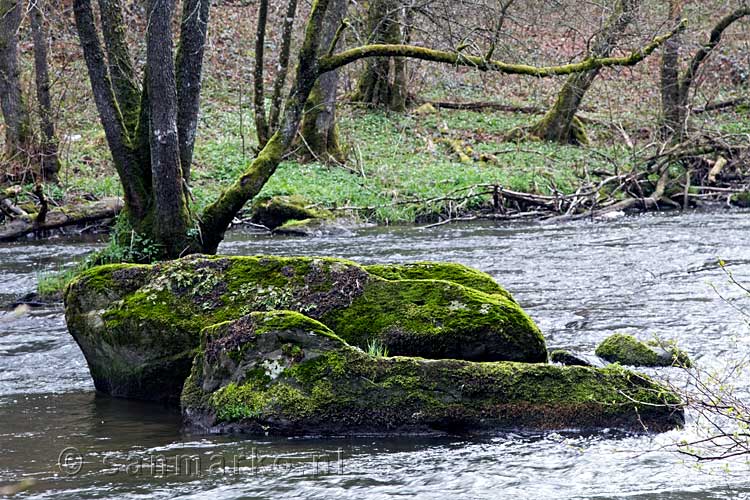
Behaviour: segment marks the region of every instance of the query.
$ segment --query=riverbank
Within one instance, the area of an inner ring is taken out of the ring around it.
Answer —
[[[588,128],[593,145],[585,148],[534,141],[505,142],[504,137],[510,130],[528,124],[537,117],[529,114],[487,110],[475,111],[418,107],[405,114],[386,113],[342,105],[339,112],[339,129],[347,151],[347,162],[342,164],[298,163],[293,154],[282,164],[263,190],[260,196],[293,195],[303,198],[311,207],[330,210],[333,215],[384,225],[432,222],[486,212],[498,212],[496,187],[535,196],[565,197],[580,192],[584,185],[595,186],[619,174],[624,181],[630,172],[648,164],[650,156],[645,143],[627,145],[615,126],[594,113],[590,113]],[[252,157],[252,130],[237,134],[239,118],[226,108],[210,106],[204,110],[204,128],[210,126],[212,130],[197,143],[193,185],[193,194],[198,208],[215,199],[222,188],[234,180]],[[60,186],[46,186],[47,194],[53,205],[94,198],[118,196],[121,189],[109,162],[103,136],[95,124],[79,141],[71,144],[71,159],[89,158],[88,162],[72,161],[64,167]],[[741,108],[714,116],[713,133],[733,134],[750,129],[750,112]],[[616,179],[600,191],[616,200],[629,195]],[[32,201],[33,186],[19,186],[21,204]],[[695,188],[695,179],[690,187],[691,203],[707,194]],[[644,169],[641,181],[656,184]],[[712,166],[704,165],[706,172],[694,172],[694,177],[706,176]],[[673,190],[678,199],[684,182]],[[733,165],[730,174],[736,177],[737,165]]]

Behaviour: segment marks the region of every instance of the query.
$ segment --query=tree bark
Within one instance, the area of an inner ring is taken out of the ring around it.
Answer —
[[[130,138],[135,132],[139,117],[140,91],[135,79],[135,75],[126,37],[126,27],[122,13],[122,5],[120,0],[98,0],[99,5],[103,39],[107,53],[109,74],[115,96],[123,118],[123,123]]]
[[[200,106],[200,97],[204,56],[211,0],[184,0],[181,24],[180,41],[177,53],[176,67],[177,75],[178,114],[177,122],[180,150],[180,160],[184,181],[189,184]]]
[[[566,81],[558,95],[554,105],[537,124],[531,127],[530,134],[544,140],[565,144],[584,145],[588,144],[588,138],[583,124],[576,116],[584,96],[600,71],[600,67],[591,70],[571,75]],[[590,57],[600,58],[609,56],[627,27],[631,23],[638,6],[638,0],[619,0],[615,5],[613,10],[602,29],[594,38],[589,53]]]
[[[681,44],[681,36],[678,34],[666,41],[662,49],[660,84],[662,111],[662,137],[672,137],[679,141],[685,129],[684,122],[687,102],[683,99],[679,79],[679,52]],[[669,18],[677,23],[682,20],[682,8],[683,0],[669,0]]]
[[[34,49],[34,58],[36,91],[38,103],[42,137],[41,141],[41,160],[40,164],[41,176],[44,182],[56,183],[60,165],[58,153],[58,145],[53,118],[47,51],[47,31],[45,25],[45,8],[43,0],[31,0],[30,15]]]
[[[302,161],[313,161],[317,160],[327,162],[331,160],[339,162],[343,161],[343,153],[340,145],[335,115],[338,86],[338,69],[323,74],[319,77],[306,103],[304,115],[300,128],[302,140]],[[332,45],[346,15],[347,5],[347,0],[330,0],[329,8],[323,24],[320,48],[321,56],[333,49]]]
[[[406,69],[404,61],[390,58],[379,58],[368,61],[358,83],[358,88],[352,100],[395,111],[404,111],[406,107]],[[404,43],[400,22],[401,0],[370,0],[368,11],[367,28],[370,33],[372,43],[396,45]]]
[[[74,0],[73,5],[76,25],[88,72],[94,98],[111,154],[123,188],[125,207],[129,220],[134,229],[139,230],[141,222],[145,220],[151,206],[151,173],[143,170],[133,149],[131,139],[128,133],[114,92],[105,57],[97,32],[91,0]]]
[[[269,130],[274,130],[277,128],[283,102],[283,91],[287,77],[293,33],[294,22],[296,15],[298,0],[289,0],[283,26],[281,51],[279,55],[278,72],[274,81],[273,93],[270,113],[269,118]]]
[[[6,150],[5,154],[8,159],[22,162],[28,154],[30,135],[30,119],[28,110],[22,94],[18,63],[18,38],[17,34],[22,16],[22,6],[20,0],[0,0],[0,105],[6,125]]]
[[[147,53],[148,79],[148,89],[150,108],[150,140],[152,181],[154,201],[153,226],[152,233],[156,242],[163,247],[167,256],[175,257],[190,249],[188,230],[191,225],[180,161],[180,148],[178,130],[178,109],[177,88],[172,43],[172,32],[171,23],[175,6],[175,0],[149,0],[148,5]]]

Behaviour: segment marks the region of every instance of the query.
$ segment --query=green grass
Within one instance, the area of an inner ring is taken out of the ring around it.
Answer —
[[[481,184],[499,185],[514,190],[547,194],[557,191],[569,194],[596,171],[626,170],[631,166],[629,152],[619,134],[604,126],[593,124],[586,125],[593,142],[590,148],[582,148],[532,141],[517,143],[502,142],[502,135],[516,127],[532,124],[540,116],[503,112],[443,110],[428,115],[389,114],[341,104],[338,111],[340,135],[348,153],[346,165],[300,164],[292,160],[283,163],[262,191],[262,195],[300,195],[321,208],[334,209],[335,213],[383,224],[398,224],[433,219],[448,212],[467,212],[486,206],[490,201],[487,195],[474,196],[459,203],[444,201],[424,201],[449,195],[463,196],[472,192],[472,187]],[[240,115],[236,90],[208,76],[205,83],[204,98],[193,170],[193,194],[197,212],[209,203],[245,169],[254,156],[255,140],[252,115],[247,97]],[[76,198],[87,192],[100,197],[121,195],[121,188],[112,168],[103,133],[96,120],[89,120],[74,131],[81,139],[70,143],[65,153],[61,187],[48,187],[49,194],[53,199]],[[710,116],[710,126],[724,133],[742,133],[750,129],[750,112],[741,109],[736,113],[717,113]],[[461,163],[441,140],[456,138],[479,154],[493,154],[498,163]],[[645,117],[622,115],[626,128],[636,130],[648,121]],[[612,117],[596,116],[607,122]]]
[[[62,292],[67,285],[73,280],[78,273],[84,270],[80,265],[74,266],[55,271],[47,271],[37,273],[37,293],[43,297],[52,297],[57,295]]]
[[[339,116],[339,127],[348,151],[349,162],[343,166],[314,163],[302,165],[292,161],[284,162],[263,190],[262,195],[301,195],[323,208],[360,207],[370,209],[353,211],[339,210],[341,214],[351,214],[376,223],[411,223],[419,219],[446,212],[449,202],[415,203],[408,202],[443,197],[452,193],[464,193],[477,184],[496,184],[515,190],[549,193],[555,188],[564,192],[573,191],[588,170],[613,168],[605,157],[622,158],[624,149],[618,146],[601,148],[601,155],[594,155],[586,149],[535,142],[516,144],[502,142],[500,136],[512,128],[530,123],[530,115],[460,111],[445,111],[425,117],[360,111],[343,106]],[[200,165],[213,167],[196,169],[195,196],[200,206],[215,198],[223,185],[232,181],[250,160],[249,155],[242,156],[241,143],[238,134],[229,134],[198,143],[195,158]],[[476,163],[462,165],[439,139],[449,137],[462,138],[478,152],[496,154],[501,160],[500,164]],[[486,196],[478,196],[466,202],[465,210],[476,209],[488,201]],[[211,123],[221,123],[220,119],[210,118]]]

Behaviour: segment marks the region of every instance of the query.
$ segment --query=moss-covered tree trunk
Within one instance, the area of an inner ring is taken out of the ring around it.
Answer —
[[[343,154],[339,139],[335,115],[338,86],[338,69],[323,74],[319,77],[305,106],[304,116],[300,127],[302,154],[302,159],[308,161],[343,161]],[[346,14],[348,0],[331,0],[323,25],[320,47],[320,52],[327,52],[335,48],[336,36]]]
[[[367,61],[365,68],[359,79],[357,90],[353,96],[352,100],[395,111],[402,111],[406,109],[407,100],[406,79],[406,65],[404,59],[388,58],[374,58]],[[401,0],[370,0],[368,8],[367,25],[371,43],[396,45],[402,44],[404,39],[402,31],[401,21],[403,6]]]
[[[0,107],[6,125],[5,152],[6,161],[25,163],[24,159],[28,156],[31,136],[29,112],[22,93],[18,62],[18,31],[22,17],[22,2],[18,0],[0,0]]]
[[[589,71],[574,74],[569,76],[558,95],[553,106],[537,124],[531,127],[530,134],[545,140],[566,144],[583,145],[589,144],[583,123],[576,116],[585,94],[591,86],[599,72],[600,67]],[[638,0],[617,0],[613,10],[602,29],[594,38],[588,56],[599,58],[608,57],[611,53],[620,37],[631,22],[638,7]]]
[[[147,40],[147,64],[149,68],[147,85],[150,109],[150,141],[153,201],[152,209],[154,218],[152,231],[154,239],[165,251],[168,256],[178,256],[192,249],[187,230],[193,226],[188,208],[180,156],[180,141],[178,133],[178,106],[176,77],[172,47],[172,32],[171,23],[176,0],[148,0],[149,14]]]
[[[234,217],[248,201],[258,194],[279,165],[284,155],[294,143],[304,112],[305,105],[320,74],[318,54],[321,46],[322,27],[329,2],[334,0],[314,0],[306,26],[303,42],[299,52],[299,56],[292,86],[286,102],[279,126],[259,153],[239,178],[228,188],[224,190],[217,200],[206,208],[202,214],[200,225],[204,253],[215,253]]]

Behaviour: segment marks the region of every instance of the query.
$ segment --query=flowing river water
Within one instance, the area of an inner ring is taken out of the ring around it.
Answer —
[[[95,394],[84,358],[66,329],[61,306],[36,308],[22,315],[0,311],[0,485],[28,479],[29,489],[21,495],[42,498],[396,498],[672,498],[677,499],[750,498],[750,476],[745,462],[702,467],[674,452],[673,444],[697,435],[691,418],[685,429],[657,435],[623,435],[607,432],[584,436],[573,432],[537,434],[501,433],[484,437],[316,439],[281,439],[192,435],[181,432],[179,412],[160,405],[113,399]],[[748,354],[750,335],[744,316],[736,310],[750,304],[745,292],[730,284],[716,261],[721,257],[739,282],[750,283],[750,217],[742,211],[674,216],[642,216],[605,223],[500,225],[480,224],[446,226],[425,230],[414,228],[374,228],[357,230],[348,235],[306,239],[273,237],[237,231],[229,235],[219,252],[234,255],[274,254],[339,256],[363,263],[434,260],[460,262],[486,271],[507,288],[544,331],[549,346],[589,352],[608,335],[621,330],[646,338],[656,335],[675,339],[702,366],[719,368]],[[70,265],[101,244],[93,241],[59,240],[0,245],[0,304],[33,290],[38,272]],[[748,390],[750,380],[738,380],[739,390]],[[672,368],[655,373],[668,377]]]

